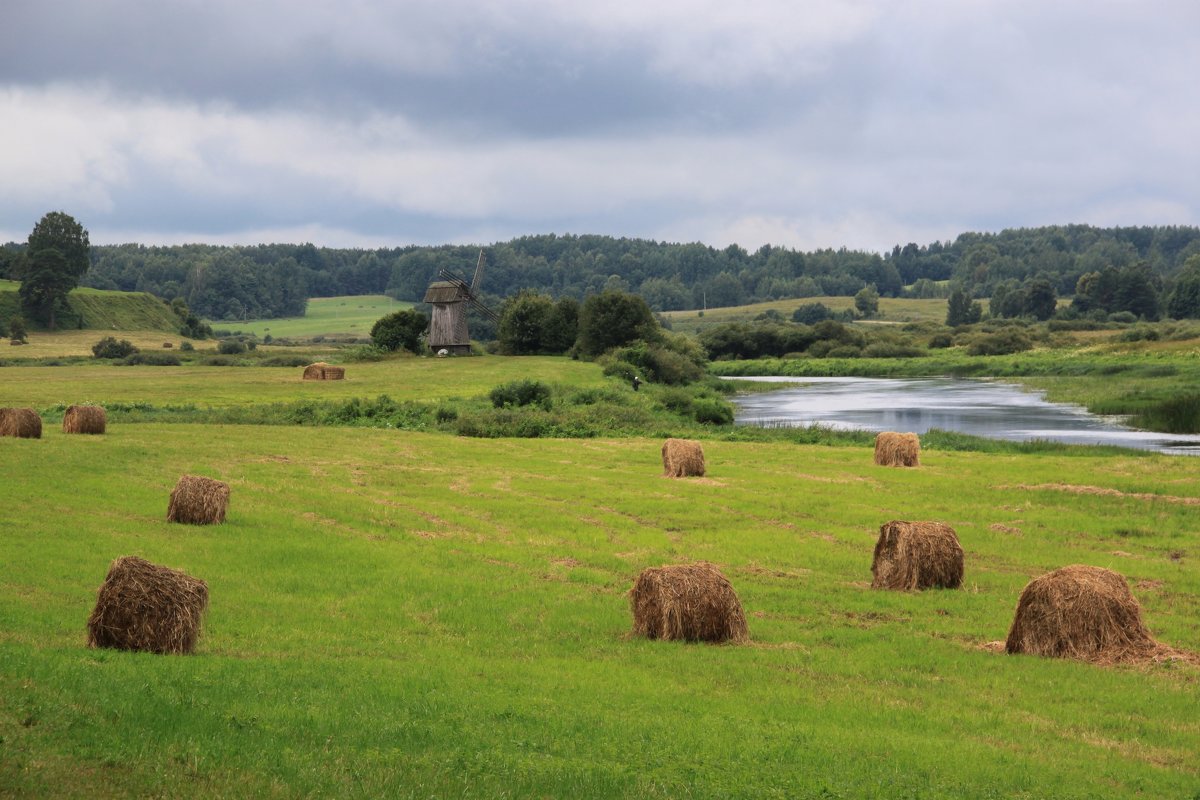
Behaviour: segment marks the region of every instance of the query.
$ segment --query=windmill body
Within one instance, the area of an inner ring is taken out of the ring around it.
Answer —
[[[484,255],[481,250],[471,285],[446,270],[441,270],[438,276],[444,279],[430,283],[423,301],[433,306],[427,342],[431,350],[436,353],[445,350],[452,355],[470,354],[471,350],[467,319],[468,308],[473,307],[493,320],[498,320],[498,315],[478,300],[475,293],[482,274]]]

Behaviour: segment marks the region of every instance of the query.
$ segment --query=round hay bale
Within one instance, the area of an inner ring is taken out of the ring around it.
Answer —
[[[749,638],[747,623],[741,604],[732,586],[714,565],[702,562],[689,565],[667,565],[643,570],[636,580],[629,594],[635,635],[656,639],[719,642],[731,641],[742,642]]]
[[[166,349],[170,349],[174,346],[172,342],[163,342],[162,347]]]
[[[98,406],[84,405],[70,405],[64,415],[62,429],[65,434],[104,434],[106,430],[106,413],[104,408]]]
[[[229,485],[220,481],[204,477],[183,474],[178,481],[170,496],[167,520],[171,522],[202,525],[224,523],[230,494]]]
[[[915,467],[919,466],[920,441],[917,435],[913,433],[882,432],[877,435],[875,442],[874,461],[876,465],[888,466]]]
[[[964,569],[964,555],[955,531],[948,525],[938,522],[926,522],[890,521],[881,526],[875,549],[871,568],[873,576],[872,588],[907,590],[917,590],[936,587],[953,589],[961,586]]]
[[[31,408],[0,408],[0,436],[5,436],[21,438],[41,438],[42,432],[42,420],[36,411]]]
[[[124,556],[113,561],[98,592],[96,604],[88,620],[88,646],[167,654],[191,654],[199,634],[202,616],[208,604],[208,588],[205,582],[173,569],[157,565],[136,556]]]
[[[1123,576],[1108,569],[1082,565],[1070,565],[1033,579],[1021,593],[1014,619],[1005,643],[1006,653],[1024,653],[1102,663],[1143,660],[1152,657],[1159,648],[1142,621],[1140,606],[1132,595]]]
[[[667,438],[662,447],[662,458],[665,476],[674,478],[685,477],[703,477],[705,473],[705,462],[702,447],[698,441],[672,438]]]
[[[317,362],[306,367],[303,374],[303,380],[343,380],[345,376],[345,370],[343,367],[333,366],[323,362]]]

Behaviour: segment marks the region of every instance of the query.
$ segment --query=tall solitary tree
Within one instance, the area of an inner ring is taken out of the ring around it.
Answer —
[[[21,286],[19,292],[23,306],[35,317],[46,321],[50,329],[55,329],[56,309],[66,306],[66,297],[88,270],[90,246],[87,231],[71,216],[63,212],[48,212],[35,226],[29,237],[24,263],[20,269]]]

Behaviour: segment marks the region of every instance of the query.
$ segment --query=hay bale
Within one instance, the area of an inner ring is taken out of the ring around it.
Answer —
[[[656,639],[719,642],[729,641],[740,642],[749,639],[747,622],[739,600],[732,586],[714,565],[702,562],[689,565],[667,565],[643,570],[636,580],[629,594],[635,635]]]
[[[188,654],[193,652],[199,632],[202,615],[208,605],[208,588],[205,582],[173,569],[157,565],[136,556],[124,556],[113,561],[99,590],[96,604],[88,621],[88,646],[167,654]]]
[[[911,433],[882,432],[877,435],[875,442],[874,461],[876,465],[888,466],[915,467],[919,466],[920,443],[917,434]]]
[[[881,526],[875,549],[871,568],[873,576],[872,588],[915,590],[930,588],[959,588],[962,582],[964,567],[964,555],[955,531],[948,525],[938,522],[926,522],[890,521]]]
[[[1082,565],[1070,565],[1033,579],[1021,593],[1014,619],[1005,643],[1006,653],[1027,653],[1049,657],[1072,658],[1101,664],[1151,659],[1161,647],[1152,637],[1142,621],[1140,606],[1131,593],[1123,575],[1107,569]]]
[[[669,438],[662,445],[662,458],[665,476],[674,478],[683,477],[703,477],[705,473],[705,464],[703,451],[699,442],[692,440]]]
[[[174,346],[172,342],[163,342],[162,347],[166,349],[170,349]]]
[[[317,362],[306,367],[303,374],[303,380],[343,380],[345,376],[345,369],[342,367],[330,365],[324,362]]]
[[[64,415],[62,429],[65,434],[103,434],[106,430],[106,413],[104,408],[98,406],[84,405],[70,405]]]
[[[0,408],[0,436],[7,436],[21,438],[41,438],[42,432],[42,420],[36,411],[31,408]]]
[[[202,525],[224,523],[230,494],[229,485],[220,481],[204,477],[183,474],[178,481],[170,496],[167,520],[171,522]]]

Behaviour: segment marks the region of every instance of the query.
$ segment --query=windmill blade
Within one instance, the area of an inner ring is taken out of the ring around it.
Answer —
[[[478,289],[482,274],[485,262],[483,249],[480,249],[476,267],[470,286],[471,291],[473,293]]]
[[[471,306],[493,321],[499,322],[500,315],[484,304],[472,293],[468,299]]]

